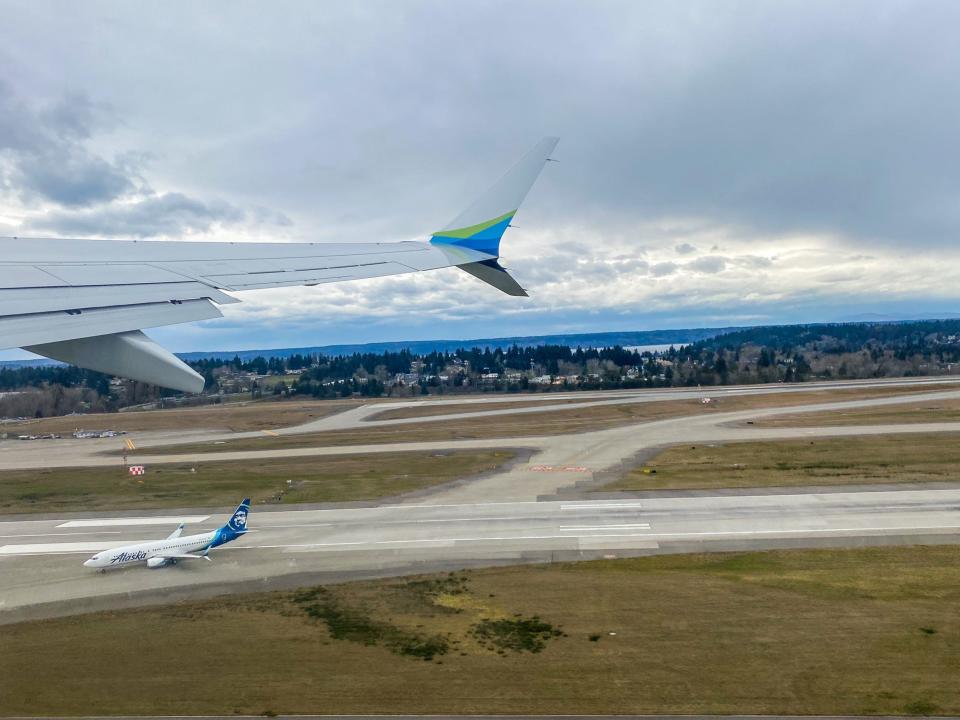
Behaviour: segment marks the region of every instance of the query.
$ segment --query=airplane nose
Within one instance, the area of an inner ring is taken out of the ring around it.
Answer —
[[[92,567],[93,565],[93,560],[91,559],[89,559],[82,564],[86,567]]]

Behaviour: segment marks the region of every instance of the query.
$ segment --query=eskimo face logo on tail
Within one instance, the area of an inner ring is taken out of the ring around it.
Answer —
[[[240,510],[233,515],[232,524],[239,530],[245,530],[247,521],[247,510]]]

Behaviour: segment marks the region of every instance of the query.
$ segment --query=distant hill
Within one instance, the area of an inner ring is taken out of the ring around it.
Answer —
[[[434,340],[332,345],[290,348],[178,353],[178,357],[187,361],[206,359],[230,359],[237,356],[246,361],[259,356],[283,358],[298,354],[321,354],[329,356],[339,356],[357,353],[378,353],[408,350],[413,353],[450,352],[467,348],[493,349],[514,346],[563,345],[571,347],[596,347],[686,344],[708,339],[740,329],[731,327],[727,328],[706,328],[633,331],[469,339],[465,340]]]
[[[415,354],[435,352],[451,352],[461,349],[505,349],[514,345],[525,347],[548,345],[589,348],[684,345],[707,342],[711,346],[752,342],[795,341],[800,337],[823,331],[851,335],[876,332],[879,327],[884,335],[896,335],[904,332],[903,327],[912,321],[885,318],[869,319],[865,316],[863,320],[826,323],[748,327],[699,328],[543,335],[493,338],[424,340],[243,350],[186,352],[177,354],[182,360],[231,359],[238,356],[243,362],[259,357],[287,358],[293,355],[321,354],[328,356],[347,356],[356,353],[379,353],[407,350]],[[42,367],[62,364],[52,360],[36,359],[30,360],[0,361],[0,368]],[[952,319],[922,321],[939,330],[959,321]]]
[[[38,358],[40,359],[20,360],[16,360],[0,361],[0,367],[4,368],[15,369],[31,367],[44,367],[56,365],[62,365],[65,363],[44,358]]]

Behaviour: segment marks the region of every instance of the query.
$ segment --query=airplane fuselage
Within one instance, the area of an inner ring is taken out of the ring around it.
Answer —
[[[84,562],[85,567],[103,569],[144,562],[154,566],[160,566],[156,563],[150,563],[151,560],[167,558],[171,554],[197,553],[207,550],[213,543],[219,531],[211,531],[205,533],[119,547],[100,552]]]
[[[187,536],[182,535],[184,523],[165,539],[122,546],[101,551],[84,562],[84,566],[101,570],[144,562],[152,569],[174,564],[180,559],[201,559],[210,560],[208,551],[243,536],[247,531],[247,518],[250,508],[250,498],[245,498],[236,509],[226,524],[216,530]]]

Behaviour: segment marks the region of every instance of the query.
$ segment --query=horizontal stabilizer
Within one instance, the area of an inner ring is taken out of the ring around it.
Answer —
[[[205,378],[139,331],[132,331],[28,346],[27,350],[46,357],[93,370],[192,393],[199,393],[204,388]]]
[[[490,260],[470,263],[458,266],[463,270],[509,295],[514,296],[527,297],[528,293],[516,281],[496,260]]]

